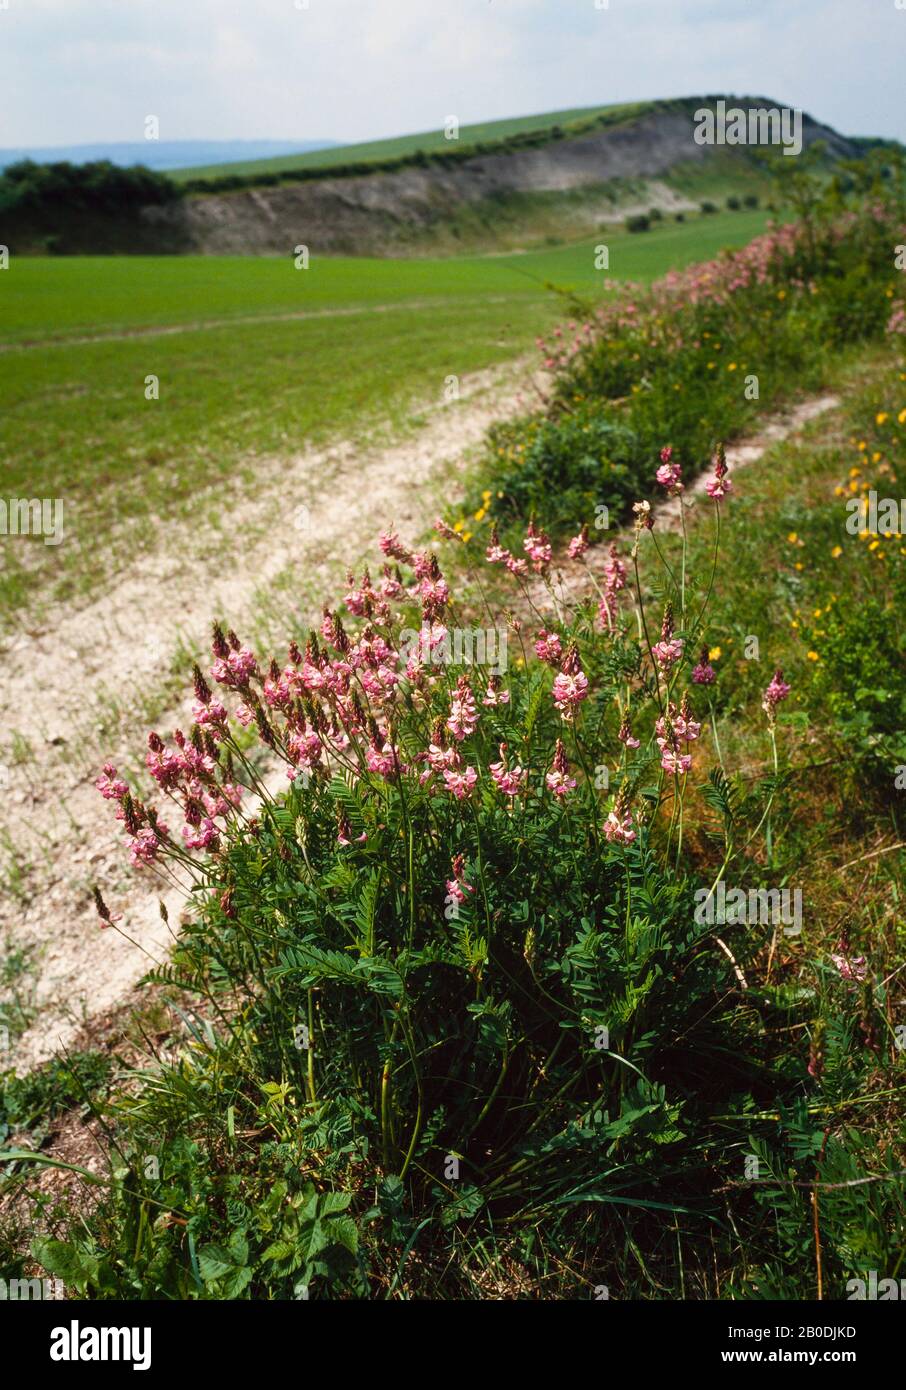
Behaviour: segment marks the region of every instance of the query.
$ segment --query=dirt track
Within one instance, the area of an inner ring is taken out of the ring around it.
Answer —
[[[279,622],[280,604],[294,617],[317,618],[324,597],[336,592],[348,567],[374,560],[379,532],[392,521],[408,536],[420,535],[455,500],[458,468],[469,449],[480,442],[489,424],[519,409],[518,382],[526,386],[525,363],[463,377],[460,400],[431,412],[426,425],[392,448],[362,452],[344,443],[257,465],[256,498],[224,498],[217,533],[173,526],[162,528],[157,549],[122,572],[109,575],[107,586],[85,605],[61,609],[37,632],[22,635],[3,657],[0,679],[0,727],[28,741],[30,756],[5,768],[5,804],[0,823],[4,868],[14,859],[23,871],[15,893],[5,890],[0,901],[0,945],[29,949],[37,975],[35,1022],[12,1047],[10,1065],[24,1071],[72,1040],[85,1020],[114,1004],[168,946],[168,933],[158,911],[161,896],[176,922],[183,899],[148,872],[128,870],[121,827],[92,784],[107,757],[128,774],[141,771],[147,725],[134,694],[161,685],[179,637],[183,645],[206,644],[212,617],[222,616],[253,641],[265,607],[275,605],[283,650],[289,625]],[[97,882],[136,945],[99,928],[90,893]],[[115,737],[97,735],[98,711],[107,712],[111,695],[117,702]],[[186,706],[156,714],[154,722],[165,734],[186,718]]]

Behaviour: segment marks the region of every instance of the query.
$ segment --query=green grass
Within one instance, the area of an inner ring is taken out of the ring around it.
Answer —
[[[0,345],[207,321],[397,304],[415,300],[461,301],[489,295],[530,296],[538,303],[546,298],[545,282],[574,287],[584,294],[603,291],[604,275],[594,269],[594,247],[603,239],[611,249],[609,277],[649,281],[669,270],[714,256],[722,246],[740,246],[764,229],[766,214],[760,210],[657,223],[649,233],[634,235],[612,227],[593,240],[517,254],[436,259],[395,260],[343,257],[313,257],[308,271],[296,271],[291,259],[234,257],[122,257],[17,258],[0,284]]]
[[[2,278],[2,385],[0,389],[0,496],[62,497],[65,505],[67,538],[59,548],[28,540],[5,547],[6,566],[0,580],[0,613],[90,590],[111,566],[110,546],[122,541],[133,554],[157,543],[157,525],[176,515],[198,515],[198,490],[223,482],[255,486],[256,461],[341,437],[362,437],[384,422],[399,430],[411,411],[441,398],[445,376],[484,369],[521,354],[566,311],[551,283],[590,298],[604,292],[604,275],[594,269],[594,241],[520,255],[408,261],[315,258],[308,271],[296,271],[290,259],[138,258],[16,259]],[[611,277],[650,280],[670,267],[709,257],[725,244],[745,242],[764,225],[761,213],[739,213],[679,224],[667,221],[646,235],[609,234]],[[160,379],[160,400],[145,400],[145,377]],[[97,342],[66,341],[96,335]],[[216,510],[216,494],[204,505]]]
[[[307,168],[326,168],[351,162],[376,163],[421,151],[428,152],[450,148],[451,142],[445,139],[443,127],[431,131],[339,146],[301,154],[207,166],[200,166],[169,171],[169,176],[176,182],[233,174],[240,175],[273,173],[288,169]],[[644,114],[652,103],[630,103],[621,105],[573,108],[515,118],[460,125],[459,142],[464,145],[502,140],[516,134],[546,131],[557,125],[563,127],[575,122],[585,122],[605,113],[615,116],[621,112],[627,117]]]

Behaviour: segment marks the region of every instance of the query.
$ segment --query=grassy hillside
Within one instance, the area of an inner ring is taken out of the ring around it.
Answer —
[[[420,150],[426,153],[449,150],[452,142],[446,140],[442,129],[372,141],[359,142],[296,155],[186,168],[172,171],[174,181],[185,182],[191,179],[238,175],[271,174],[296,169],[330,169],[350,162],[380,163],[411,155]],[[494,143],[517,135],[549,131],[556,126],[566,129],[577,125],[581,128],[602,116],[612,119],[627,119],[653,109],[655,103],[642,102],[617,105],[568,109],[500,120],[460,125],[459,144],[470,146],[486,142]]]
[[[693,112],[719,98],[698,96],[601,107],[579,108],[461,127],[458,140],[445,140],[443,130],[265,160],[253,160],[178,171],[172,179],[161,179],[142,202],[138,187],[116,194],[109,166],[31,166],[0,181],[3,240],[15,254],[283,255],[301,236],[322,254],[399,257],[511,251],[576,241],[655,208],[665,215],[696,212],[702,203],[737,206],[766,197],[770,185],[765,163],[753,149],[703,149],[692,140]],[[824,164],[828,171],[858,148],[805,115],[803,140],[825,142]],[[728,97],[739,105],[773,105],[767,97]]]

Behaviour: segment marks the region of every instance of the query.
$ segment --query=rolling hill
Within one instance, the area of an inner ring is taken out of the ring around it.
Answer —
[[[185,183],[193,196],[147,211],[147,218],[175,248],[217,254],[286,254],[300,242],[324,254],[397,255],[514,248],[555,239],[573,240],[653,207],[664,213],[696,213],[702,200],[766,188],[764,171],[746,147],[714,149],[693,141],[693,112],[717,98],[695,98],[549,115],[477,128],[483,139],[463,127],[458,141],[446,141],[442,133],[407,137],[405,142],[319,152],[291,167],[235,177],[241,186],[231,189],[222,171],[216,180]],[[829,127],[803,117],[803,142],[825,141],[829,158],[854,157],[857,147]],[[734,98],[741,105],[772,106],[766,98]]]
[[[146,197],[141,170],[132,170],[123,194],[106,186],[100,165],[96,188],[90,166],[80,188],[43,171],[33,203],[4,201],[0,186],[0,238],[15,251],[154,254],[287,255],[302,243],[315,255],[404,256],[508,251],[579,241],[641,214],[697,216],[702,203],[762,197],[770,186],[764,165],[751,148],[701,145],[694,138],[696,110],[719,101],[714,95],[557,112],[460,128],[457,139],[446,139],[444,130],[266,160],[186,168],[175,177],[148,173]],[[824,141],[828,163],[859,155],[858,143],[803,115],[803,145]],[[728,97],[728,105],[769,108],[777,104],[763,97]]]

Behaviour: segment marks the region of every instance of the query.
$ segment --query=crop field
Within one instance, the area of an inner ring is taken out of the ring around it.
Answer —
[[[307,270],[296,270],[292,259],[204,258],[73,258],[20,260],[1,282],[0,477],[9,496],[66,495],[71,543],[56,555],[37,543],[21,561],[12,554],[0,580],[0,612],[89,590],[105,572],[105,546],[124,534],[131,550],[140,550],[152,534],[144,523],[194,509],[199,491],[222,478],[254,485],[253,458],[404,425],[407,416],[440,402],[448,375],[467,376],[524,354],[564,310],[563,291],[596,302],[618,280],[642,281],[742,242],[764,226],[765,214],[756,210],[660,224],[643,236],[608,232],[609,271],[595,270],[595,243],[587,242],[518,255],[406,261],[313,258]],[[159,399],[144,399],[148,375],[159,380]]]

